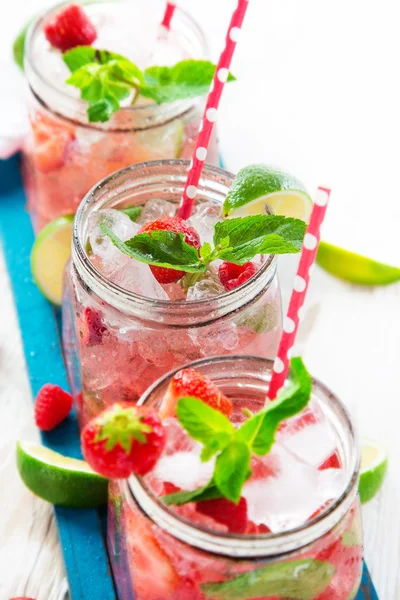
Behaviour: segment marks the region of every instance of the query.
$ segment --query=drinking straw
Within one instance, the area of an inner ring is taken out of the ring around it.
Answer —
[[[206,105],[200,127],[198,136],[178,214],[179,217],[186,219],[190,217],[197,192],[197,188],[201,175],[205,161],[213,127],[217,117],[218,108],[224,85],[227,80],[232,59],[240,31],[246,12],[250,0],[238,0],[238,4],[232,15],[226,36],[226,45],[219,59],[207,99]]]
[[[287,315],[283,324],[283,330],[274,364],[266,402],[275,399],[280,389],[284,384],[288,373],[290,352],[293,347],[299,324],[299,311],[303,305],[309,284],[310,271],[315,261],[320,239],[320,228],[324,218],[330,194],[330,189],[319,187],[315,198],[313,207],[303,242],[298,269],[295,278]]]
[[[173,2],[167,2],[165,12],[161,24],[165,29],[169,30],[171,21],[172,18],[176,8],[176,4]]]

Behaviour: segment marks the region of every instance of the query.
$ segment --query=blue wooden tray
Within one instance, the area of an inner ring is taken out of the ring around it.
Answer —
[[[30,252],[34,238],[30,220],[25,208],[25,198],[18,166],[18,156],[6,161],[0,161],[0,230],[5,258],[12,287],[19,321],[27,368],[29,374],[33,397],[47,381],[69,389],[60,343],[60,314],[44,298],[33,283],[30,268]],[[105,542],[106,522],[106,511],[90,509],[78,510],[54,507],[69,583],[71,600],[118,600],[112,576]],[[56,431],[42,434],[43,445],[70,457],[81,458],[78,426],[75,416],[71,415]],[[365,564],[363,578],[357,600],[379,600]]]

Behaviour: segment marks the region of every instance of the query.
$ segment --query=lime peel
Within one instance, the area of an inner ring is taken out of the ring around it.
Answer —
[[[349,251],[321,240],[316,260],[317,264],[332,275],[338,278],[351,283],[362,285],[386,285],[400,281],[400,268],[395,267],[384,264],[364,256]]]
[[[22,480],[28,489],[36,495],[50,503],[61,506],[73,508],[89,508],[107,504],[107,496],[108,480],[94,472],[85,461],[66,457],[39,444],[27,441],[18,441],[17,446],[17,467]]]
[[[56,305],[60,306],[62,298],[62,277],[64,268],[70,254],[73,222],[73,215],[68,215],[58,218],[47,224],[37,237],[33,245],[31,255],[31,268],[33,277],[35,282],[42,293],[49,301]]]
[[[363,504],[371,500],[378,492],[382,486],[387,472],[388,464],[388,457],[385,448],[379,443],[365,437],[362,441],[362,455],[361,470],[359,488],[360,499]]]

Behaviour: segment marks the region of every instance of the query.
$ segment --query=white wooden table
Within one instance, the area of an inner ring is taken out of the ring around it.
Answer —
[[[220,113],[219,124],[222,151],[228,167],[234,171],[251,162],[275,163],[298,175],[312,191],[320,183],[334,188],[323,233],[326,240],[395,265],[400,265],[399,225],[400,221],[400,188],[398,182],[400,126],[399,108],[398,59],[400,55],[399,12],[397,0],[382,0],[378,5],[370,0],[301,0],[252,0],[233,69],[240,81],[226,93]],[[300,338],[307,366],[348,404],[362,433],[384,442],[392,458],[388,478],[381,495],[363,509],[366,558],[382,600],[400,600],[400,462],[400,409],[399,372],[400,350],[400,285],[377,289],[362,289],[344,284],[316,269],[308,301],[308,314]],[[14,444],[16,439],[38,439],[32,419],[32,404],[14,308],[3,260],[0,253],[0,490],[0,600],[23,594],[39,600],[65,600],[67,587],[51,507],[32,496],[20,483],[14,466]],[[0,60],[6,92],[0,102],[0,114],[16,73],[9,65],[9,44],[22,19],[44,4],[44,0],[13,0],[0,22]],[[196,15],[211,37],[213,56],[217,55],[234,0],[185,0],[185,5]],[[280,269],[285,298],[290,287],[294,266],[293,260],[285,259]]]

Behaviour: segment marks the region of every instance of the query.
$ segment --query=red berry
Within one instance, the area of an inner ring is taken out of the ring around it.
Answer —
[[[338,469],[342,468],[340,457],[337,451],[336,451],[326,459],[318,468],[319,471],[325,470],[331,468]]]
[[[86,425],[81,434],[82,451],[86,460],[95,471],[108,478],[128,478],[132,473],[143,475],[149,472],[157,462],[165,446],[165,432],[160,420],[156,413],[145,407],[137,407],[125,402],[116,403],[97,416]]]
[[[82,45],[90,45],[97,39],[97,33],[94,26],[84,11],[80,6],[72,4],[50,18],[44,26],[44,31],[46,38],[52,46],[64,52],[72,48]]]
[[[73,401],[72,396],[56,385],[49,384],[45,384],[39,392],[36,398],[34,411],[36,424],[38,428],[44,431],[51,430],[61,423],[68,415],[71,410]]]
[[[199,250],[201,243],[199,235],[194,228],[188,225],[186,221],[178,217],[163,217],[147,223],[140,228],[139,233],[149,232],[158,230],[171,231],[177,233],[182,233],[187,244]],[[178,282],[183,276],[185,272],[162,267],[150,266],[151,271],[158,282],[164,284]]]
[[[101,343],[103,335],[107,329],[103,323],[101,312],[91,308],[86,307],[81,318],[79,329],[83,345],[88,346],[93,346]]]
[[[247,523],[247,502],[245,498],[241,497],[239,502],[237,505],[230,501],[224,498],[214,499],[201,501],[196,504],[196,510],[201,513],[214,519],[214,520],[227,526],[230,532],[239,533],[243,533],[246,531]]]
[[[211,380],[193,369],[184,369],[175,374],[171,380],[167,391],[165,395],[159,411],[161,418],[173,417],[176,413],[176,408],[178,400],[184,396],[190,396],[195,397],[205,402],[205,403],[229,417],[232,412],[232,404],[229,398],[224,395]]]
[[[219,278],[222,284],[227,291],[232,290],[240,286],[253,276],[258,270],[256,265],[251,262],[246,263],[242,266],[227,262],[223,262],[220,266],[218,272]]]

